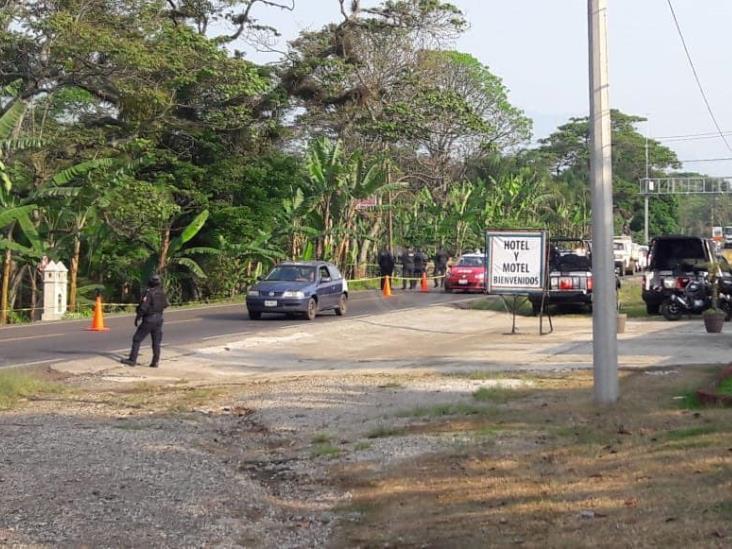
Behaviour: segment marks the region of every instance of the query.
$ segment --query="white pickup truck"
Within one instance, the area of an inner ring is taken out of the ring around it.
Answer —
[[[639,248],[637,244],[633,243],[631,236],[621,236],[614,239],[613,249],[614,257],[614,262],[616,270],[619,274],[631,275],[639,270]]]

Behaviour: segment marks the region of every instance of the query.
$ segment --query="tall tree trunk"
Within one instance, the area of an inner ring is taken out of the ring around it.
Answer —
[[[167,264],[167,257],[170,245],[170,227],[167,227],[164,229],[162,243],[160,253],[158,268],[158,273],[163,273]]]
[[[0,325],[7,324],[8,318],[8,305],[10,289],[10,274],[12,259],[12,253],[10,249],[7,249],[4,255],[2,281],[2,292],[0,300]]]
[[[31,322],[35,321],[37,317],[37,272],[37,268],[35,264],[31,263],[28,268],[30,283],[30,307],[31,309],[30,314],[30,318]]]
[[[374,241],[379,233],[381,228],[381,219],[379,216],[369,232],[369,238],[364,240],[361,246],[359,255],[358,264],[359,278],[365,275],[367,268],[368,255],[370,250],[371,245]]]
[[[77,302],[77,280],[79,265],[81,241],[78,232],[74,236],[73,256],[72,254],[69,276],[69,303],[68,307],[71,312],[76,312]]]
[[[22,299],[20,300],[20,304],[18,304],[18,299],[21,294],[21,288],[25,267],[16,268],[18,267],[17,263],[11,261],[10,276],[10,288],[8,304],[9,306],[9,310],[18,309],[22,308]]]

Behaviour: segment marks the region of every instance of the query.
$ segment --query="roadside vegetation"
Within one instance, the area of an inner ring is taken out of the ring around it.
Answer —
[[[58,394],[66,390],[62,384],[45,379],[41,376],[32,374],[14,371],[0,371],[0,411],[10,410],[18,406],[21,402],[36,398]]]
[[[87,315],[97,290],[107,303],[135,303],[148,273],[160,271],[172,302],[205,301],[237,295],[274,263],[286,258],[333,260],[350,279],[364,277],[379,247],[413,245],[430,253],[442,245],[454,255],[482,246],[485,227],[544,227],[557,236],[587,236],[590,220],[587,119],[573,117],[531,148],[532,121],[510,101],[507,85],[474,56],[447,48],[470,24],[450,2],[380,1],[366,8],[355,2],[322,1],[334,23],[298,34],[278,63],[260,67],[232,48],[236,40],[270,44],[276,30],[260,26],[259,18],[290,6],[290,2],[100,1],[78,10],[73,3],[13,2],[0,16],[4,39],[0,45],[0,302],[0,323],[28,321],[40,303],[40,262],[44,255],[69,267],[70,315]],[[645,138],[636,130],[644,118],[614,111],[613,126],[616,233],[640,235],[644,216],[637,181],[645,168]],[[698,219],[672,196],[651,201],[650,235],[678,232]],[[675,153],[658,142],[648,139],[651,176],[660,176],[679,166]],[[352,288],[374,288],[372,281]]]

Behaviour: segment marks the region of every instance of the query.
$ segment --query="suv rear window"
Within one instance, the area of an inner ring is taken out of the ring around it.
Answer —
[[[705,247],[702,239],[687,239],[667,239],[659,240],[654,243],[650,268],[652,270],[675,270],[684,271],[701,270],[705,268],[709,260],[707,256]]]

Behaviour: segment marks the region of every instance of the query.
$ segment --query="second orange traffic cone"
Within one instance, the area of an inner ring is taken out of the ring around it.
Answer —
[[[420,291],[423,292],[429,292],[429,288],[428,283],[426,272],[422,272]]]
[[[109,328],[105,327],[104,323],[102,305],[101,297],[97,295],[96,299],[92,321],[91,327],[87,329],[90,331],[109,331]]]
[[[383,291],[383,297],[391,297],[392,295],[390,280],[390,276],[386,275],[385,277]]]

